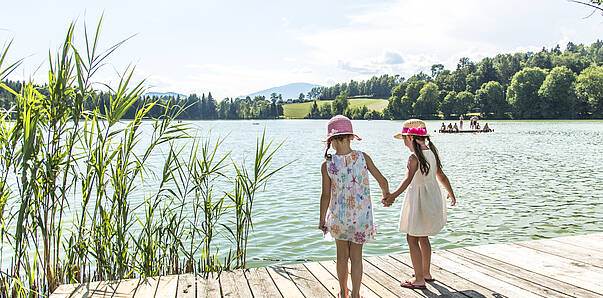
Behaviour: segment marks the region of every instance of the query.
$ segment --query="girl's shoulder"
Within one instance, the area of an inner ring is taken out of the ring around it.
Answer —
[[[419,160],[416,154],[414,153],[416,152],[412,152],[409,157],[408,160],[408,165],[414,165],[418,164]]]

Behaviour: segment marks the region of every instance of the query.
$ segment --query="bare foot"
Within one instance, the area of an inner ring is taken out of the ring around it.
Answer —
[[[425,281],[424,280],[421,282],[417,282],[417,278],[413,276],[412,278],[408,279],[408,282],[413,285],[419,286],[423,286],[425,285]]]

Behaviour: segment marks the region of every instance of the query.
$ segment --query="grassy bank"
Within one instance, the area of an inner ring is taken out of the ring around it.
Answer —
[[[313,102],[307,102],[301,103],[289,104],[283,105],[284,115],[285,118],[296,119],[302,119],[310,112]],[[388,101],[387,99],[361,98],[349,98],[349,107],[353,108],[357,107],[366,106],[370,110],[376,110],[380,112],[387,107]],[[320,108],[320,106],[332,103],[332,100],[326,100],[322,101],[316,101]]]

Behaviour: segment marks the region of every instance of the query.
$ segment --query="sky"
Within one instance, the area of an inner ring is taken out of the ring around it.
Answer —
[[[103,14],[100,42],[101,49],[134,35],[112,55],[95,80],[115,85],[128,65],[136,66],[135,80],[145,80],[150,91],[163,92],[171,91],[185,94],[210,92],[217,98],[236,96],[290,83],[305,82],[327,86],[351,80],[361,80],[383,74],[399,74],[407,78],[418,71],[430,72],[431,64],[440,63],[453,70],[460,57],[468,57],[474,61],[501,53],[511,53],[519,51],[539,51],[543,46],[549,48],[559,44],[564,48],[568,41],[589,44],[603,38],[603,16],[599,13],[586,18],[593,10],[565,0],[515,0],[493,1],[473,0],[441,1],[427,0],[310,0],[298,1],[278,0],[234,1],[174,0],[170,1],[112,0],[95,1],[25,0],[2,3],[0,13],[0,47],[13,40],[7,60],[25,59],[23,65],[8,79],[30,79],[43,83],[47,78],[49,50],[54,55],[62,43],[69,24],[76,21],[76,46],[83,49],[84,23],[91,32]]]

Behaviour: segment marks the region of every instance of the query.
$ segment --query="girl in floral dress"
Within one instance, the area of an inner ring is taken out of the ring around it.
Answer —
[[[375,166],[370,157],[363,152],[350,149],[350,141],[355,138],[361,140],[353,131],[351,122],[346,116],[338,115],[330,120],[327,127],[327,136],[324,140],[327,144],[324,161],[321,167],[322,177],[322,192],[320,206],[320,214],[319,229],[323,230],[326,239],[335,238],[337,250],[337,273],[340,286],[340,297],[348,297],[347,283],[348,271],[348,259],[351,260],[352,297],[360,297],[359,293],[362,276],[362,245],[373,240],[376,230],[373,215],[368,175],[369,171],[378,182],[385,197],[389,195],[388,182]],[[331,144],[335,150],[335,155],[327,154]]]

